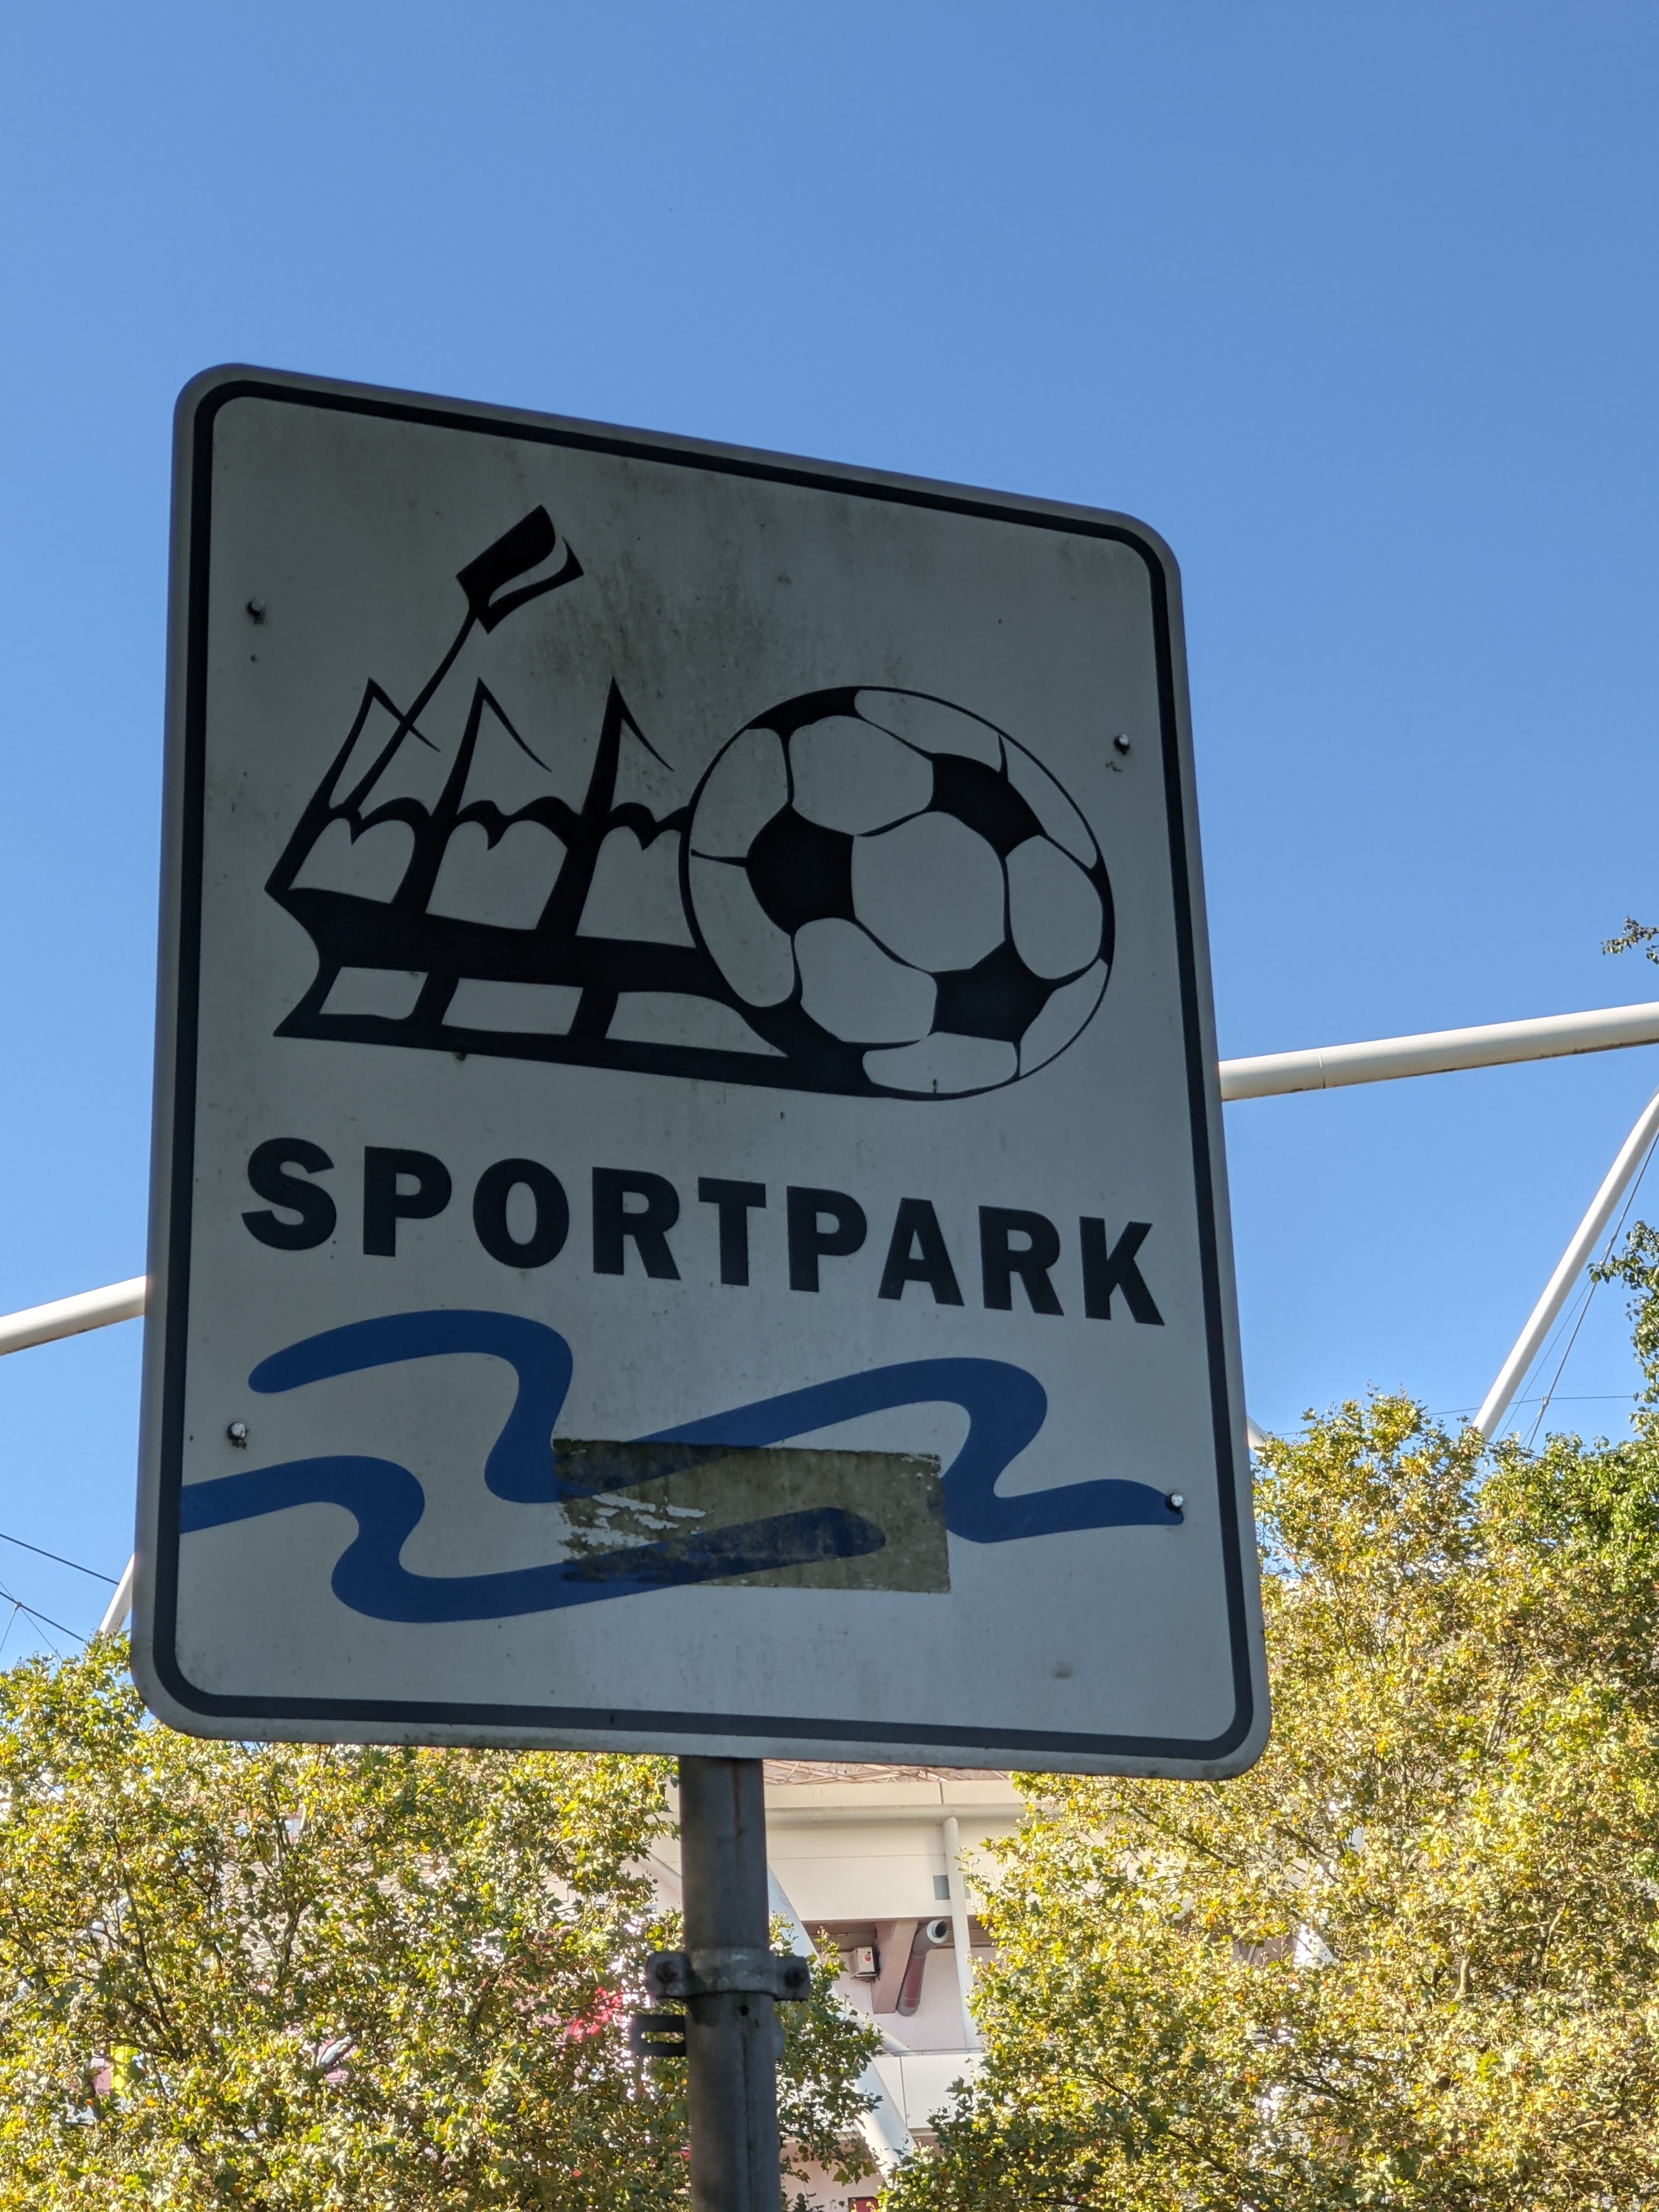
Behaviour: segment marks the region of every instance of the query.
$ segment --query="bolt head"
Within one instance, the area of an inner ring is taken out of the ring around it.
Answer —
[[[246,1424],[239,1419],[231,1421],[228,1425],[226,1433],[228,1440],[234,1447],[246,1448],[248,1441],[249,1431]]]
[[[1185,1503],[1184,1495],[1177,1492],[1170,1493],[1167,1498],[1167,1504],[1172,1510],[1178,1511],[1182,1510]]]
[[[249,599],[246,604],[246,611],[249,617],[256,624],[263,622],[266,611],[265,604],[261,599],[255,597]]]
[[[1131,750],[1131,740],[1126,733],[1118,732],[1112,740],[1115,750],[1121,755],[1127,755]]]

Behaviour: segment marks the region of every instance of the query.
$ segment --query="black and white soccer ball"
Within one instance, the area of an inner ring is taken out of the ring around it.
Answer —
[[[1094,1014],[1106,988],[1113,947],[1113,903],[1106,869],[1091,830],[1058,782],[1029,751],[981,718],[931,696],[890,688],[839,689],[804,695],[761,715],[723,747],[697,787],[682,852],[686,910],[754,1030],[817,1088],[917,1096],[962,1095],[996,1087],[1032,1073],[1071,1045]]]

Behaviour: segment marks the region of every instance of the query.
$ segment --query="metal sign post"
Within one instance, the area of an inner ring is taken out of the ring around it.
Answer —
[[[678,1764],[684,1951],[652,1955],[647,1966],[647,1985],[654,1996],[677,2001],[683,2009],[635,2014],[629,2043],[642,2058],[687,2061],[691,2197],[696,2212],[776,2212],[781,2166],[775,2074],[783,2039],[775,2006],[810,1995],[811,1962],[770,1951],[763,1762],[684,1757]]]
[[[732,2173],[769,2165],[772,2011],[802,1972],[767,1954],[758,1760],[767,1755],[1212,1776],[1249,1765],[1267,1730],[1178,595],[1168,550],[1127,517],[662,436],[257,371],[223,370],[187,388],[178,416],[161,1005],[134,1670],[161,1717],[204,1734],[672,1751],[686,1761],[687,1951],[653,1968],[656,1992],[684,2001],[699,2138]]]
[[[696,2212],[776,2212],[781,2162],[775,2074],[781,2040],[775,2002],[807,1994],[809,1962],[771,1953],[762,1762],[689,1757],[680,1760],[680,1820],[686,1952],[652,1960],[653,1988],[687,1999],[686,2044],[693,2205]]]

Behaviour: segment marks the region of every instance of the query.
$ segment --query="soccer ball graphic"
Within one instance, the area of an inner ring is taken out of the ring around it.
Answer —
[[[694,794],[682,861],[687,913],[756,1033],[825,1090],[952,1097],[994,1088],[1033,1073],[1071,1044],[1097,1011],[1106,987],[1114,940],[1109,877],[1092,833],[1058,782],[1024,747],[979,716],[923,693],[870,687],[805,694],[760,716],[721,749]]]

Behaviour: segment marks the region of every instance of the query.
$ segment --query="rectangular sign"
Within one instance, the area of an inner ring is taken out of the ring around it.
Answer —
[[[635,432],[237,368],[197,379],[179,408],[161,1024],[135,1668],[156,1712],[204,1734],[538,1744],[1213,1775],[1249,1765],[1267,1727],[1176,568],[1156,536],[1124,517]]]

